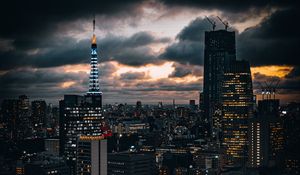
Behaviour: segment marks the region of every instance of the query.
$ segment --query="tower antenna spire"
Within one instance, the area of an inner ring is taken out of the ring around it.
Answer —
[[[91,64],[90,62],[91,67],[90,74],[89,89],[88,94],[102,94],[99,87],[99,79],[98,66],[97,49],[97,45],[95,31],[95,16],[94,14],[93,23],[93,34],[91,42]]]
[[[93,16],[93,35],[95,32],[95,13]]]

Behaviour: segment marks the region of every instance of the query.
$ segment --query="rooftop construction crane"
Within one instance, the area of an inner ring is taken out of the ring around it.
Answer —
[[[225,30],[227,30],[229,26],[229,25],[228,21],[224,21],[218,16],[216,17],[222,22],[225,27]]]
[[[212,26],[213,31],[214,31],[216,26],[216,22],[210,19],[206,16],[206,18],[208,21]]]

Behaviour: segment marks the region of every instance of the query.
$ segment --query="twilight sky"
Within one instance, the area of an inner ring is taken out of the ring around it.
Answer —
[[[204,33],[212,28],[205,18],[206,15],[217,22],[217,29],[224,29],[223,25],[218,21],[217,16],[229,22],[231,30],[236,30],[237,58],[250,61],[255,94],[260,92],[258,82],[262,82],[280,79],[278,90],[278,96],[283,103],[294,101],[300,101],[300,72],[299,49],[300,33],[297,27],[300,16],[299,3],[291,0],[275,1],[247,0],[243,1],[235,0],[196,1],[190,0],[166,0],[136,1],[117,0],[103,1],[96,0],[82,1],[61,1],[57,0],[45,1],[19,1],[13,0],[0,5],[0,101],[6,98],[14,98],[25,93],[31,99],[44,99],[48,102],[57,104],[64,94],[84,94],[88,89],[88,79],[90,55],[90,42],[92,34],[92,24],[93,14],[96,13],[96,33],[97,37],[100,75],[100,86],[103,92],[104,103],[126,102],[133,103],[140,99],[143,103],[156,103],[160,101],[170,104],[173,98],[178,103],[188,103],[189,99],[198,99],[199,93],[202,89],[203,79]]]

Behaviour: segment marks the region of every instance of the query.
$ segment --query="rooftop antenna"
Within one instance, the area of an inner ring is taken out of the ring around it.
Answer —
[[[258,84],[261,90],[262,100],[264,100],[265,94],[265,86],[262,85],[261,82],[258,82]]]
[[[206,16],[206,18],[208,21],[212,26],[213,32],[215,30],[216,26],[216,22],[210,19]]]
[[[279,84],[280,80],[272,79],[274,80],[270,80],[272,81],[268,83],[269,82],[265,82],[265,83],[267,86],[269,93],[269,99],[273,99],[271,98],[275,99],[276,90]]]
[[[224,21],[218,16],[216,17],[222,22],[225,27],[226,32],[227,30],[229,26],[229,25],[228,21]]]
[[[262,100],[266,100],[275,99],[276,91],[277,88],[280,80],[272,80],[269,82],[265,81],[263,86],[260,82],[258,83],[262,91]]]

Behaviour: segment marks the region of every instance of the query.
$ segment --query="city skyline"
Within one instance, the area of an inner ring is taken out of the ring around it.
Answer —
[[[0,29],[0,174],[11,175],[80,175],[115,175],[119,174],[138,175],[189,175],[268,174],[281,175],[300,174],[300,154],[299,150],[300,132],[300,65],[297,56],[299,36],[292,19],[300,18],[299,3],[294,2],[228,1],[193,1],[159,0],[127,1],[113,0],[109,2],[96,1],[67,3],[53,1],[41,3],[37,1],[7,3],[15,10],[0,9],[0,17],[5,27]]]
[[[8,9],[1,10],[1,19],[6,27],[1,29],[0,36],[0,80],[1,86],[0,90],[1,100],[8,98],[15,98],[24,93],[32,99],[45,99],[49,102],[57,104],[64,94],[84,94],[88,88],[89,66],[89,45],[92,32],[90,22],[95,12],[97,23],[95,30],[97,37],[99,63],[100,89],[103,93],[103,103],[127,103],[132,104],[139,100],[146,104],[156,104],[160,101],[171,104],[174,98],[178,104],[187,104],[190,99],[197,100],[203,87],[204,32],[212,30],[210,23],[205,19],[205,15],[214,20],[217,24],[216,30],[224,28],[223,24],[218,20],[217,16],[230,23],[229,31],[236,31],[237,60],[246,60],[250,61],[254,90],[257,95],[259,87],[258,82],[270,81],[271,79],[280,80],[277,97],[284,103],[300,100],[299,86],[299,62],[295,57],[297,49],[296,44],[299,39],[299,35],[294,28],[284,27],[292,24],[290,19],[299,17],[296,4],[290,3],[281,3],[245,2],[223,4],[219,2],[213,5],[208,3],[157,1],[144,1],[132,2],[109,3],[96,3],[91,7],[80,3],[68,6],[70,4],[47,4],[47,10],[42,8],[29,13],[30,9],[39,6],[32,3],[20,5],[12,15],[8,17],[3,15]]]

